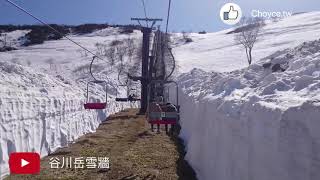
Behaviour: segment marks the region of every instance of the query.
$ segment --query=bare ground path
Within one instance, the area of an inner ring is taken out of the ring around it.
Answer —
[[[184,159],[184,155],[183,146],[180,139],[177,138],[177,133],[170,137],[162,130],[160,134],[152,132],[146,122],[145,117],[136,115],[137,110],[131,109],[126,111],[118,113],[109,117],[108,120],[101,124],[95,133],[88,134],[80,138],[73,144],[68,147],[59,149],[54,153],[42,159],[41,166],[41,171],[40,175],[28,176],[11,176],[6,179],[42,179],[86,179],[101,180],[99,179],[146,180],[156,179],[165,180],[172,180],[176,179],[189,180],[195,179],[195,173]],[[110,169],[106,170],[98,169],[76,169],[72,168],[54,169],[50,168],[49,160],[54,157],[61,159],[64,157],[110,157]]]

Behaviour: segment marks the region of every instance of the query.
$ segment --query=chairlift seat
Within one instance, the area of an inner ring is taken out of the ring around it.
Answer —
[[[141,99],[139,98],[116,98],[116,100],[115,98],[116,102],[132,102],[141,101]]]
[[[119,102],[128,102],[129,101],[128,98],[116,98],[116,101]]]
[[[163,115],[162,120],[167,121],[177,121],[177,120],[179,116],[177,112],[167,112],[163,113]]]
[[[177,112],[151,112],[149,113],[148,122],[151,124],[163,124],[167,125],[169,124],[173,125],[177,124],[178,118],[179,116]]]
[[[153,124],[168,125],[176,125],[177,123],[177,121],[175,120],[152,120],[154,121],[149,121],[149,124]]]
[[[87,109],[98,109],[96,110],[106,109],[107,105],[107,103],[86,103],[85,105],[84,103],[84,108]]]

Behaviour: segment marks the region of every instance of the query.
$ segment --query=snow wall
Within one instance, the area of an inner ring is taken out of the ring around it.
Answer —
[[[247,69],[226,73],[205,72],[196,68],[189,73],[185,73],[178,78],[180,86],[181,118],[182,130],[180,136],[184,139],[187,153],[185,158],[195,170],[200,180],[304,180],[320,180],[320,65],[320,40],[309,43],[305,43],[301,46],[290,51],[278,52],[271,58],[270,64],[282,62],[287,66],[286,72],[273,72],[266,66],[256,64]]]
[[[199,179],[204,180],[210,180],[214,179],[225,180],[235,179],[240,180],[316,180],[320,179],[320,134],[319,130],[320,104],[307,103],[300,107],[291,108],[283,112],[281,110],[273,109],[257,104],[253,105],[249,102],[243,105],[244,111],[237,112],[236,116],[229,115],[229,111],[225,113],[224,108],[230,108],[231,104],[205,100],[198,102],[188,96],[182,97],[182,130],[181,137],[186,141],[186,158],[191,165],[195,170]]]
[[[37,152],[41,154],[41,157],[53,152],[60,147],[64,147],[86,133],[94,132],[101,122],[106,120],[108,115],[119,111],[130,105],[115,103],[113,99],[109,99],[107,111],[103,110],[85,110],[83,106],[85,98],[83,89],[76,85],[70,85],[69,82],[63,82],[48,75],[37,73],[30,69],[17,65],[0,62],[0,77],[1,75],[0,87],[0,178],[9,173],[8,164],[9,155],[13,152]]]

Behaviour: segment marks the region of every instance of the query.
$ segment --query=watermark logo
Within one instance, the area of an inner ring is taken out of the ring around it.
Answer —
[[[15,152],[17,153],[10,153],[9,164],[11,174],[39,174],[40,172],[40,155],[37,153],[33,153],[27,152],[19,153]]]
[[[256,10],[252,10],[251,12],[251,16],[255,18],[271,19],[276,18],[284,18],[292,16],[293,13],[288,11],[266,11]]]
[[[220,13],[220,17],[223,22],[228,25],[234,25],[238,23],[241,19],[242,17],[242,11],[239,5],[238,5],[234,3],[227,3],[221,8]]]
[[[49,162],[51,169],[64,169],[62,168],[70,169],[74,168],[75,169],[85,169],[83,168],[90,169],[96,169],[94,168],[103,169],[109,169],[110,167],[110,162],[109,157],[63,157],[61,158],[55,157],[51,158],[50,158]]]

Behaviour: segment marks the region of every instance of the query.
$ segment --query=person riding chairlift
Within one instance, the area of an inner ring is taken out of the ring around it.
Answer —
[[[171,103],[165,103],[167,104],[160,105],[162,112],[177,112],[177,109],[175,105]],[[165,128],[167,134],[168,132],[168,126],[166,123]],[[175,125],[171,125],[171,130],[173,130],[174,126]]]
[[[137,100],[137,96],[134,94],[130,94],[128,97],[128,101],[133,102],[131,101],[136,101]]]
[[[154,111],[161,112],[177,112],[177,109],[175,105],[171,103],[168,103],[164,104],[164,100],[162,96],[160,96],[156,98],[155,102],[151,103],[151,107]],[[160,130],[160,124],[157,124],[157,131],[159,134]],[[168,132],[168,124],[165,124],[165,128],[167,134]],[[154,129],[154,127],[152,123],[151,126],[152,132]],[[171,130],[173,130],[174,126],[175,125],[171,125]]]
[[[155,112],[162,112],[162,110],[161,106],[163,103],[163,97],[161,96],[157,97],[156,97],[154,101],[150,104],[150,108]],[[160,133],[160,124],[157,124],[157,132]],[[154,124],[151,124],[151,130],[154,131]]]

